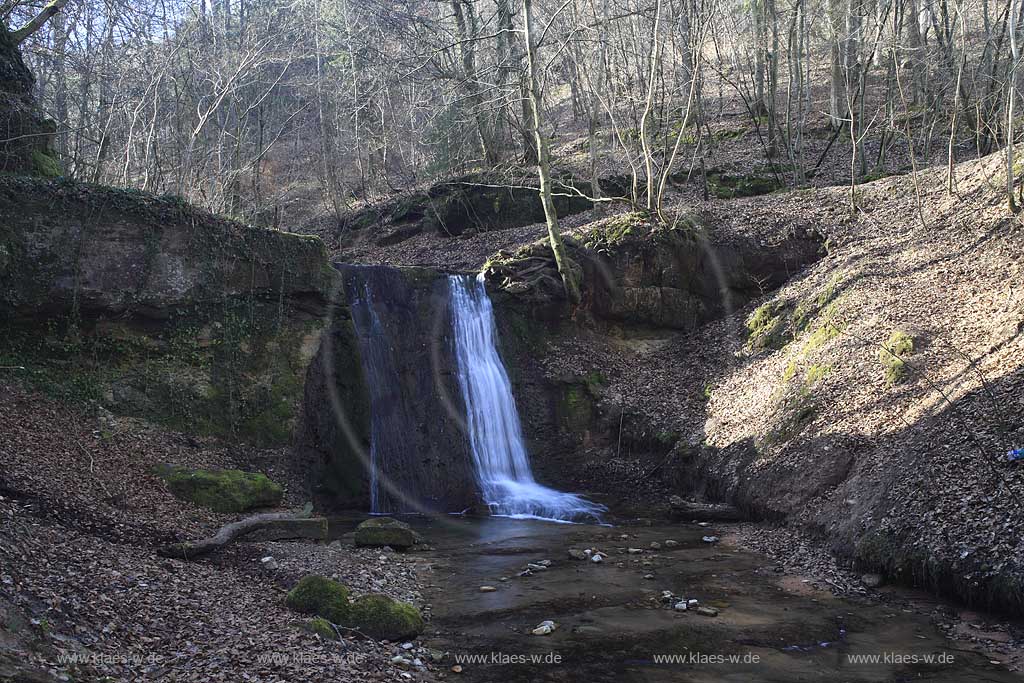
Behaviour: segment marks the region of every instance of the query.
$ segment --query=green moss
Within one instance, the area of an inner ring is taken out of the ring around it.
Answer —
[[[748,338],[747,346],[751,349],[778,349],[783,347],[790,339],[786,328],[785,315],[787,308],[786,304],[779,302],[768,302],[757,308],[747,322]]]
[[[785,186],[779,179],[772,175],[761,176],[752,174],[738,175],[719,172],[712,172],[707,174],[707,183],[709,192],[717,198],[726,199],[764,195],[781,189]]]
[[[831,372],[831,367],[814,364],[807,371],[805,378],[806,383],[812,386],[825,379]]]
[[[839,286],[843,279],[841,274],[836,274],[829,282],[817,295],[800,301],[793,312],[791,321],[793,329],[798,333],[808,328],[814,319],[823,313],[827,318],[831,318],[834,311],[833,304],[839,293]]]
[[[307,630],[319,636],[325,640],[338,640],[339,637],[337,632],[330,622],[322,617],[317,616],[306,622],[304,626]]]
[[[413,546],[416,541],[416,535],[408,524],[389,517],[377,517],[363,521],[357,527],[355,533],[355,542],[357,546],[378,547],[388,546],[398,549],[404,549]]]
[[[912,337],[898,330],[893,332],[888,340],[878,352],[879,361],[883,367],[886,380],[892,386],[905,380],[907,373],[907,365],[904,358],[914,353],[914,341]]]
[[[190,470],[176,469],[166,477],[169,489],[177,497],[218,512],[241,512],[255,508],[274,506],[280,503],[283,493],[282,487],[261,473],[253,473],[236,470]]]
[[[809,337],[801,350],[804,355],[819,349],[832,339],[838,337],[841,332],[840,328],[834,323],[828,322],[818,327]]]
[[[303,577],[287,594],[285,602],[289,608],[303,614],[315,615],[335,624],[344,624],[350,615],[349,589],[342,584],[320,575],[313,574]]]
[[[386,595],[372,594],[357,599],[352,605],[347,618],[347,625],[375,638],[396,641],[414,637],[424,630],[424,622],[419,610],[411,604],[394,600]]]
[[[798,368],[797,364],[795,360],[791,360],[784,371],[783,376],[783,382],[788,382],[794,378],[797,372]]]
[[[33,150],[31,157],[33,174],[45,178],[55,178],[61,176],[62,172],[58,161],[52,156],[40,150]]]
[[[566,430],[573,433],[585,431],[589,426],[593,415],[594,405],[594,399],[587,384],[583,383],[570,383],[563,385],[563,389],[560,404],[561,421]]]

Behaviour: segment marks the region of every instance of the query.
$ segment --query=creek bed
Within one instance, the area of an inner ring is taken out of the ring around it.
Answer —
[[[413,521],[434,548],[423,558],[434,565],[434,583],[425,596],[432,605],[433,618],[422,640],[429,647],[449,652],[445,667],[461,664],[458,680],[511,683],[549,681],[1002,681],[1021,680],[978,653],[958,649],[926,617],[869,601],[842,599],[780,575],[766,557],[701,539],[708,534],[722,535],[727,526],[670,525],[605,527],[495,518],[475,519],[452,517]],[[683,612],[662,601],[663,590],[717,610],[717,616],[702,616],[692,607]],[[569,548],[595,548],[608,554],[602,563],[570,559]],[[519,577],[526,564],[550,559],[551,567]],[[553,620],[559,627],[549,635],[530,634],[544,620]],[[495,591],[481,593],[480,586],[493,586]]]

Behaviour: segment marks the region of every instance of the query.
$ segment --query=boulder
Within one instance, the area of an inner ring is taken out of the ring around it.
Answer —
[[[424,622],[419,610],[411,604],[395,600],[383,594],[370,594],[357,599],[351,606],[343,624],[375,638],[394,641],[416,637],[423,630]]]
[[[300,580],[289,592],[286,598],[286,605],[291,609],[303,614],[308,614],[320,617],[332,623],[344,623],[350,614],[349,590],[346,586],[320,575],[308,575]]]
[[[318,635],[325,640],[338,640],[338,634],[331,623],[322,617],[314,617],[304,624],[306,630]]]
[[[377,517],[365,521],[357,526],[355,534],[355,542],[357,546],[366,547],[376,547],[389,546],[395,549],[407,549],[413,546],[417,541],[416,535],[409,525],[390,517]]]
[[[174,469],[166,477],[168,488],[178,498],[215,511],[229,513],[241,512],[260,507],[273,507],[280,503],[283,493],[282,487],[261,473],[244,472],[239,470],[196,470]]]

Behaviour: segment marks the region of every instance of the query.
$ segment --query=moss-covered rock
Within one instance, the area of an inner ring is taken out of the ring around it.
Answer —
[[[283,493],[282,487],[261,473],[253,473],[236,470],[191,470],[175,469],[166,475],[168,487],[175,496],[206,508],[220,512],[241,512],[255,508],[275,506],[280,503]]]
[[[289,608],[303,614],[314,615],[335,624],[345,624],[350,615],[349,589],[342,584],[320,575],[313,574],[304,577],[288,592],[285,603]],[[333,634],[335,630],[326,624]]]
[[[396,549],[406,549],[416,544],[416,535],[409,525],[390,517],[377,517],[365,521],[358,525],[355,532],[355,542],[357,546],[372,547],[378,547],[389,546]]]
[[[305,629],[317,635],[326,640],[338,640],[338,633],[329,621],[322,617],[317,616],[311,619],[304,624]]]
[[[879,360],[883,367],[886,380],[892,386],[905,380],[907,373],[907,365],[904,359],[914,352],[914,339],[904,332],[898,330],[893,332],[878,354]]]
[[[359,598],[352,604],[347,619],[347,625],[375,638],[395,641],[414,637],[424,630],[424,621],[419,611],[414,605],[394,600],[386,595],[372,594]]]

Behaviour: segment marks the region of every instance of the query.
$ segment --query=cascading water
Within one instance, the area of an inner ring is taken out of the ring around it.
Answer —
[[[482,279],[454,275],[449,277],[450,301],[455,339],[455,352],[459,381],[466,409],[470,445],[482,496],[493,514],[521,518],[537,518],[561,521],[572,521],[598,517],[606,508],[573,494],[561,492],[539,484],[533,478],[508,377],[497,351],[493,310]]]
[[[350,304],[355,328],[360,339],[361,359],[369,390],[372,415],[370,441],[370,460],[369,465],[371,513],[391,513],[385,504],[386,497],[381,489],[380,475],[382,463],[387,462],[390,452],[403,442],[393,436],[400,433],[408,422],[403,410],[403,403],[392,394],[399,385],[399,374],[396,368],[388,339],[374,307],[374,294],[370,280],[366,278],[350,295]]]

